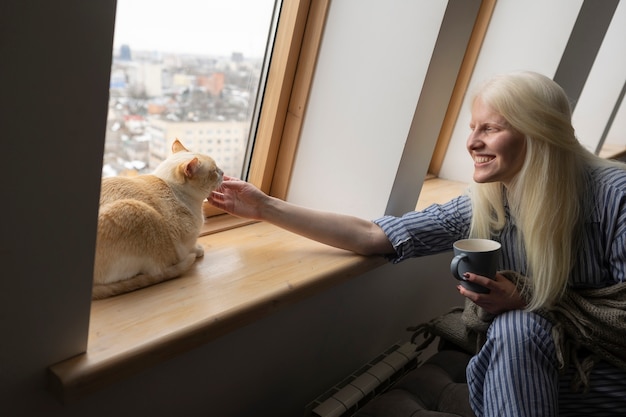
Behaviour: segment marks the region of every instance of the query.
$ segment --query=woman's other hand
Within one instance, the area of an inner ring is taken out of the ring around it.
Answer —
[[[516,287],[516,285],[500,273],[496,273],[495,280],[468,272],[465,278],[469,282],[475,283],[488,289],[490,293],[478,293],[471,291],[459,284],[457,288],[461,294],[472,301],[487,312],[496,315],[508,311],[526,308],[526,303]]]

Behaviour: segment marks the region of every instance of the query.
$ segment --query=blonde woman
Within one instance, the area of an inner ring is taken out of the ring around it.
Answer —
[[[248,183],[230,178],[208,199],[213,205],[235,215],[269,222],[317,241],[366,255],[385,255],[393,262],[450,250],[454,241],[469,237],[490,238],[501,242],[503,250],[500,271],[509,270],[525,277],[530,296],[523,296],[516,285],[499,272],[494,280],[468,273],[465,280],[487,287],[490,293],[475,293],[459,285],[458,292],[495,316],[486,335],[486,342],[469,363],[467,373],[471,407],[477,416],[505,416],[626,415],[626,361],[623,356],[611,362],[590,355],[592,368],[588,373],[588,390],[584,395],[571,390],[570,383],[576,371],[573,366],[563,370],[553,335],[555,325],[546,313],[558,307],[567,291],[583,288],[622,288],[626,280],[626,165],[602,159],[584,149],[575,137],[568,99],[563,90],[549,78],[533,72],[520,72],[495,77],[483,84],[473,98],[467,150],[474,162],[473,184],[469,193],[442,205],[433,205],[420,212],[410,212],[401,217],[386,216],[373,221],[300,207],[266,195]],[[614,332],[624,332],[624,318]],[[617,311],[623,313],[623,303]]]

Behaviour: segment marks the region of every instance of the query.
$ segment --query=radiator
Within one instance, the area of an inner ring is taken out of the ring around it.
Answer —
[[[395,344],[383,353],[354,372],[313,401],[305,409],[305,417],[347,417],[351,416],[368,402],[386,390],[401,377],[418,365],[418,354],[415,350],[416,345],[408,342],[404,344]]]

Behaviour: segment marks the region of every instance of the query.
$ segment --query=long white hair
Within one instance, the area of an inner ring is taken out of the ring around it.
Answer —
[[[519,231],[520,244],[525,248],[528,274],[532,279],[532,297],[527,309],[548,308],[560,299],[565,289],[578,248],[578,241],[588,208],[584,193],[588,190],[586,166],[618,164],[599,157],[585,149],[577,139],[571,121],[571,110],[568,97],[560,86],[549,78],[533,72],[518,72],[494,77],[481,86],[474,96],[504,117],[511,127],[525,136],[526,144],[526,155],[522,168],[506,189],[501,182],[472,184],[470,192],[473,206],[473,215],[470,236],[487,238],[503,228],[505,221],[504,199],[508,202],[511,215]]]

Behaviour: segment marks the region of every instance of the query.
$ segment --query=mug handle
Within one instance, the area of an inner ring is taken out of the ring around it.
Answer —
[[[452,275],[458,280],[462,281],[466,280],[458,274],[458,265],[461,261],[466,259],[468,256],[464,253],[460,253],[453,258],[450,265]]]

